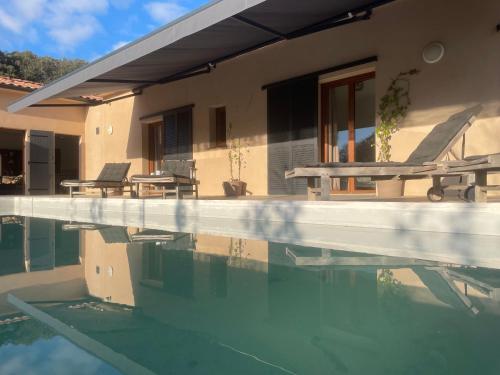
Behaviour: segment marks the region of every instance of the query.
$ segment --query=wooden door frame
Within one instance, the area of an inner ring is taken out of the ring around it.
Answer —
[[[321,162],[329,162],[327,161],[330,146],[329,141],[331,137],[329,98],[330,89],[343,86],[348,86],[348,162],[353,162],[355,157],[355,84],[357,83],[376,78],[376,73],[373,71],[321,84],[321,138],[320,143],[321,147]],[[374,192],[374,190],[356,190],[355,177],[349,177],[347,190],[334,191],[337,193],[348,193],[352,194],[369,193]]]
[[[155,150],[157,146],[155,140],[156,142],[155,135],[156,128],[160,128],[164,125],[164,121],[160,121],[147,124],[148,134],[148,174],[155,172],[155,163],[156,159]]]

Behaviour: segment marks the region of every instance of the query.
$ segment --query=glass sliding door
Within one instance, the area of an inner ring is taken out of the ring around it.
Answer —
[[[340,162],[344,163],[349,161],[349,86],[347,85],[340,85],[328,88],[328,110],[329,127],[328,132],[329,136],[328,143],[328,158],[324,161]],[[348,178],[333,179],[333,189],[344,191],[348,189]]]
[[[322,162],[375,162],[375,150],[374,146],[375,138],[375,73],[371,73],[323,84],[321,89],[322,101]],[[359,177],[355,178],[344,177],[332,179],[332,191],[349,193],[373,191],[375,187],[373,182],[368,178]]]

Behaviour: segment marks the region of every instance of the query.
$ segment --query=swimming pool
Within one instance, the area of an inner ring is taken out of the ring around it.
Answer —
[[[0,265],[0,374],[56,373],[89,374],[474,374],[499,374],[500,366],[497,350],[500,343],[500,270],[400,257],[388,257],[260,240],[83,223],[9,216],[1,218]]]

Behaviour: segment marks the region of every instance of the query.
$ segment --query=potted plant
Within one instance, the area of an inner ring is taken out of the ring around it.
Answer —
[[[246,155],[249,151],[248,146],[242,146],[241,140],[240,138],[234,139],[232,132],[232,124],[229,123],[227,138],[229,143],[228,148],[228,155],[230,174],[230,180],[223,182],[224,191],[226,196],[246,196],[246,191],[247,183],[241,180],[241,173],[242,169],[246,168],[247,163],[246,159]]]
[[[399,126],[402,121],[407,115],[409,107],[411,103],[410,96],[410,77],[419,73],[417,69],[413,69],[408,71],[399,73],[391,82],[385,94],[380,100],[378,111],[380,120],[376,128],[376,135],[378,150],[378,160],[381,162],[390,162],[392,155],[392,148],[391,144],[392,136],[399,130]],[[404,181],[400,180],[377,181],[377,196],[383,198],[392,198],[404,196]]]

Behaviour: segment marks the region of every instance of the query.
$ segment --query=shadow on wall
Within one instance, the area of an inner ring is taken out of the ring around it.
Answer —
[[[361,227],[349,226],[350,218],[346,216],[346,225],[310,225],[301,223],[303,215],[311,215],[301,205],[293,202],[255,202],[251,208],[243,210],[238,220],[230,220],[230,223],[218,222],[214,223],[214,219],[205,219],[199,216],[193,216],[192,212],[199,212],[198,201],[188,207],[182,200],[175,203],[175,229],[181,232],[205,232],[210,224],[224,235],[246,238],[318,246],[334,249],[397,256],[404,256],[463,264],[493,267],[500,267],[500,258],[497,253],[498,237],[489,235],[478,235],[470,233],[480,228],[482,219],[477,216],[477,207],[467,204],[455,205],[448,210],[430,209],[426,203],[420,209],[417,203],[408,208],[403,208],[385,217],[385,210],[371,210],[367,206],[366,213],[372,217],[371,227]],[[352,215],[363,215],[363,209],[359,209]],[[340,208],[339,215],[345,215],[347,210]],[[332,214],[333,210],[327,210],[324,214]],[[433,226],[437,231],[429,235]],[[379,221],[376,215],[380,215]]]
[[[490,260],[481,265],[484,267],[498,267],[500,260],[497,253],[499,239],[494,236],[480,236],[468,234],[469,230],[478,225],[473,217],[475,208],[473,204],[468,204],[464,203],[456,206],[460,208],[451,214],[444,212],[434,216],[434,220],[439,220],[449,224],[449,233],[444,236],[438,234],[420,233],[416,235],[412,228],[427,224],[430,216],[428,211],[420,210],[413,210],[411,216],[401,215],[394,224],[397,241],[403,247],[415,249],[422,249],[422,253],[427,252],[431,252],[438,256],[444,254],[454,263],[466,265],[477,265],[479,259],[487,259],[491,256]]]

